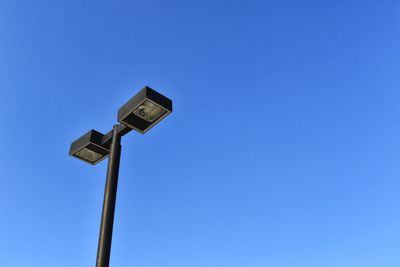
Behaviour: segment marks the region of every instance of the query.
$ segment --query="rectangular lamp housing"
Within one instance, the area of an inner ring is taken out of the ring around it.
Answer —
[[[108,156],[109,152],[109,149],[103,146],[102,147],[102,143],[104,135],[96,130],[91,130],[85,134],[81,137],[72,143],[70,148],[69,155],[73,156],[90,164],[94,165],[96,164]]]
[[[164,96],[147,86],[146,86],[140,91],[132,98],[118,110],[118,121],[127,126],[143,134],[145,133],[164,118],[169,115],[172,111],[172,101],[168,98]]]

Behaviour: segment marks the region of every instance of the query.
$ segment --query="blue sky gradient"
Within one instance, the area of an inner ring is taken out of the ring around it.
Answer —
[[[174,100],[174,113],[144,135],[133,132],[123,138],[123,145],[111,262],[112,267],[400,267],[400,123],[400,1],[394,1],[139,1],[0,1],[0,117],[2,149],[0,156],[0,267],[77,267],[94,266],[107,161],[93,167],[67,155],[70,143],[91,128],[107,133],[115,122],[118,108],[146,84]]]

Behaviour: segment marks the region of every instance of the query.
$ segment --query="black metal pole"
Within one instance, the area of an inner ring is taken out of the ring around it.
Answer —
[[[108,164],[107,174],[104,197],[99,238],[97,256],[96,263],[96,267],[108,267],[109,265],[112,237],[113,226],[115,207],[117,191],[119,168],[121,151],[121,147],[120,143],[121,139],[121,136],[118,131],[118,124],[113,127],[112,137],[112,141],[110,146],[110,150]]]

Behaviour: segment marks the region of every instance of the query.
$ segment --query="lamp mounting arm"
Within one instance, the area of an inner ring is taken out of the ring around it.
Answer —
[[[102,140],[102,146],[109,149],[110,146],[112,141],[113,135],[113,130],[111,130],[105,134]],[[116,125],[117,129],[117,134],[121,137],[130,132],[132,129],[120,123]]]

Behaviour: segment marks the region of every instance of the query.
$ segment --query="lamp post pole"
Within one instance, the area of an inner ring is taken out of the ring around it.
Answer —
[[[99,237],[97,255],[96,263],[96,267],[108,267],[109,265],[112,237],[113,226],[115,209],[117,190],[119,169],[120,162],[121,148],[121,135],[118,130],[118,125],[114,125],[112,133],[112,139],[110,147],[110,151],[108,163],[107,174],[104,196]]]

